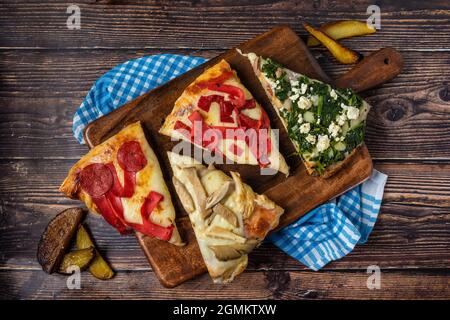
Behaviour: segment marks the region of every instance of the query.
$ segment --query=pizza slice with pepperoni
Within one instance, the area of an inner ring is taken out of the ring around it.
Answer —
[[[158,238],[176,245],[183,245],[175,223],[175,210],[157,158],[147,141],[139,121],[126,127],[109,139],[92,149],[71,168],[66,178],[60,187],[60,191],[70,198],[83,201],[89,209],[99,214],[121,234],[125,234],[133,230],[149,236]]]
[[[271,127],[268,115],[247,89],[243,85],[235,72],[225,60],[221,60],[220,62],[208,69],[186,88],[182,94],[177,100],[172,111],[163,124],[160,133],[176,139],[188,141],[203,149],[210,151],[221,159],[227,158],[233,162],[240,164],[258,165],[264,168],[270,168],[288,175],[289,169],[285,160],[279,151],[277,139]]]

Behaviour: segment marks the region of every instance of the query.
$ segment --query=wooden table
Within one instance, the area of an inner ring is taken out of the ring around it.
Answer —
[[[248,269],[230,285],[213,285],[206,274],[174,289],[162,288],[149,266],[134,237],[121,237],[100,218],[91,216],[88,222],[100,247],[118,272],[114,280],[103,282],[83,273],[81,290],[67,290],[64,276],[47,276],[40,268],[35,258],[38,239],[48,221],[60,210],[80,203],[63,198],[57,190],[69,167],[88,150],[76,142],[71,133],[72,116],[95,80],[112,67],[131,58],[160,53],[175,53],[197,55],[209,58],[278,24],[290,24],[299,35],[306,35],[300,23],[303,19],[315,24],[344,19],[367,19],[366,9],[373,1],[205,1],[183,1],[173,5],[166,1],[77,1],[81,9],[81,30],[67,30],[67,1],[23,1],[4,0],[0,9],[0,299],[145,298],[250,298],[271,299],[450,298],[450,3],[446,1],[398,1],[397,6],[378,0],[382,15],[381,30],[374,36],[346,40],[342,43],[365,54],[389,45],[401,51],[405,61],[404,72],[391,82],[364,94],[374,108],[368,117],[367,143],[377,169],[389,175],[380,216],[367,244],[359,246],[347,257],[329,264],[321,272],[313,272],[268,243],[253,252]],[[328,74],[336,76],[348,68],[338,64],[321,48],[313,51]],[[381,267],[381,289],[368,290],[366,284],[370,264]]]

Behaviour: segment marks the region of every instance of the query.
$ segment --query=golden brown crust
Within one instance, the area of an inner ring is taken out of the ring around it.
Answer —
[[[83,168],[92,163],[112,163],[116,169],[118,180],[123,179],[123,170],[117,162],[117,152],[124,142],[129,141],[138,141],[147,160],[147,165],[136,174],[136,181],[133,198],[122,198],[122,203],[124,211],[124,217],[127,222],[142,224],[142,218],[139,209],[150,191],[155,191],[163,195],[163,200],[152,212],[150,219],[155,223],[166,227],[170,225],[175,225],[175,213],[170,194],[166,185],[156,156],[147,141],[140,122],[136,122],[127,126],[118,133],[92,149],[75,164],[70,170],[66,178],[58,189],[68,197],[83,201],[90,210],[99,214],[99,211],[91,197],[80,187],[79,178],[79,173]],[[176,227],[169,242],[178,245],[183,245],[177,229]]]
[[[145,139],[140,122],[136,122],[131,124],[112,137],[92,149],[75,164],[70,170],[66,178],[60,186],[59,191],[63,193],[70,198],[85,201],[90,210],[97,211],[93,203],[85,198],[90,198],[80,188],[78,174],[85,166],[91,163],[104,163],[113,162],[118,150],[124,141],[133,140],[141,141]]]
[[[275,228],[278,224],[279,218],[284,210],[280,207],[277,206],[273,208],[268,209],[260,205],[256,205],[252,213],[249,218],[244,220],[245,230],[247,238],[254,239],[264,239],[269,231]],[[267,203],[271,200],[267,201]]]
[[[242,272],[247,265],[247,254],[264,239],[268,232],[276,227],[284,210],[264,195],[256,194],[249,186],[242,182],[239,175],[235,172],[230,172],[233,178],[231,178],[223,172],[212,167],[202,180],[202,185],[209,195],[213,194],[228,182],[234,181],[231,193],[221,200],[223,205],[235,214],[239,221],[237,225],[221,222],[222,218],[218,219],[209,217],[205,219],[200,213],[198,205],[195,210],[189,214],[199,246],[201,252],[209,273],[216,283],[224,283],[232,281],[234,277]],[[194,185],[190,183],[184,168],[196,168],[197,172],[206,168],[194,159],[186,156],[181,156],[172,152],[167,153],[175,176],[186,188],[193,200],[196,196]],[[234,258],[219,258],[210,246],[218,245],[230,248],[242,247],[244,244],[248,247]],[[233,233],[235,237],[218,237],[224,230]],[[248,216],[245,214],[246,208],[250,208]]]
[[[201,96],[210,94],[210,90],[200,84],[219,77],[225,73],[232,73],[232,76],[225,81],[225,83],[240,87],[244,91],[245,99],[252,99],[253,97],[249,91],[242,84],[236,73],[225,60],[221,60],[220,62],[207,69],[188,86],[176,101],[173,110],[167,117],[159,132],[164,135],[189,142],[187,138],[178,132],[174,128],[176,122],[180,121],[189,126],[191,123],[188,117],[196,110],[203,114],[204,111],[196,108],[198,101]],[[289,168],[284,158],[277,148],[273,148],[272,153],[268,156],[273,168],[287,175],[289,174]],[[229,150],[220,150],[230,159],[239,163],[252,164],[256,165],[258,161],[250,156],[246,156],[245,159],[236,160]],[[205,118],[205,122],[209,124],[217,122],[213,120]],[[257,108],[262,110],[262,107],[256,102]],[[244,156],[250,153],[244,152]]]
[[[178,120],[182,121],[187,119],[190,114],[196,109],[195,105],[198,98],[202,93],[206,93],[210,90],[206,88],[201,88],[199,84],[210,80],[216,78],[226,72],[233,72],[234,76],[237,77],[235,73],[230,66],[224,59],[212,67],[207,69],[188,86],[176,101],[173,110],[167,117],[163,125],[158,132],[169,137],[173,136],[173,129],[176,122]]]

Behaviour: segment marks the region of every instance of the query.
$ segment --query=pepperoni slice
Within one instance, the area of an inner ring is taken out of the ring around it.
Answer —
[[[117,158],[118,162],[122,169],[126,171],[137,172],[144,168],[147,164],[147,160],[145,156],[142,151],[140,144],[136,141],[129,141],[122,144],[118,151]]]
[[[94,163],[87,166],[80,172],[79,176],[80,180],[81,188],[92,197],[99,197],[105,194],[112,188],[114,179],[112,173],[106,165],[99,163]]]

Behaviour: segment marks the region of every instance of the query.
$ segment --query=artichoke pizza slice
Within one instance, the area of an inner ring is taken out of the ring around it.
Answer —
[[[371,106],[359,97],[350,89],[334,89],[329,85],[290,70],[269,58],[260,57],[253,53],[244,54],[249,60],[255,73],[272,103],[298,153],[301,157],[309,174],[322,176],[326,178],[331,176],[343,167],[364,141],[366,118]]]
[[[225,60],[221,61],[205,71],[188,86],[177,100],[172,111],[167,117],[159,132],[176,139],[188,141],[205,150],[209,150],[221,160],[225,157],[233,162],[240,164],[258,165],[264,168],[269,168],[288,175],[289,168],[278,148],[278,142],[270,125],[270,121],[266,112],[243,85],[235,72]]]
[[[118,133],[92,149],[71,168],[66,178],[60,187],[60,191],[68,197],[83,201],[89,209],[102,215],[104,219],[120,233],[125,234],[134,230],[151,237],[155,237],[169,242],[176,245],[183,245],[175,223],[175,210],[157,158],[147,141],[140,122],[136,122],[127,126]]]
[[[231,171],[231,177],[211,165],[207,168],[192,158],[168,151],[168,156],[173,172],[173,182],[177,193],[185,209],[188,213],[198,242],[201,253],[211,277],[215,283],[225,283],[231,281],[246,268],[248,260],[248,254],[264,239],[268,232],[276,227],[284,210],[264,195],[257,194],[247,185],[243,183],[238,173]]]

